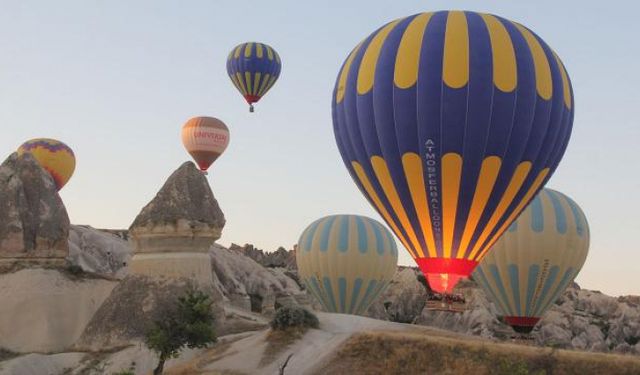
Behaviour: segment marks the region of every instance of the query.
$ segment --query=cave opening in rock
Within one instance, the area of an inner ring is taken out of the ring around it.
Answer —
[[[251,311],[253,312],[262,313],[263,307],[263,298],[261,295],[255,294],[249,294],[250,299]]]

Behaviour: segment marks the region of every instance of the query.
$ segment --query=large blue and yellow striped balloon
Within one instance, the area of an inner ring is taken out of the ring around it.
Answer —
[[[271,47],[263,43],[249,42],[236,46],[230,53],[227,60],[227,71],[230,78],[235,86],[240,92],[250,106],[250,111],[253,112],[253,104],[259,101],[271,88],[277,80],[281,71],[281,61],[277,52]]]
[[[299,239],[296,255],[299,276],[313,296],[319,301],[326,311],[339,313],[360,314],[366,311],[369,306],[387,286],[396,271],[398,254],[396,245],[391,234],[383,225],[372,219],[356,215],[335,215],[325,217],[315,221],[306,228]]]
[[[333,96],[333,120],[335,137],[344,162],[356,184],[416,261],[435,290],[442,292],[450,291],[460,277],[468,276],[487,251],[550,178],[562,157],[570,137],[574,113],[573,93],[567,72],[555,52],[540,38],[524,26],[494,15],[459,11],[442,11],[409,16],[386,24],[359,43],[348,56],[338,75]]]
[[[473,273],[473,277],[502,312],[506,322],[519,332],[530,332],[544,313],[574,279],[582,267],[587,256],[589,244],[589,227],[584,214],[575,202],[562,193],[549,189],[545,189],[540,192],[523,213],[509,228],[497,242]]]

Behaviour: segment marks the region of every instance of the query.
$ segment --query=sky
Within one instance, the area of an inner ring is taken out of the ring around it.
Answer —
[[[591,227],[591,246],[587,261],[576,281],[584,288],[600,290],[611,295],[640,294],[639,198],[640,87],[637,13],[640,7],[636,2],[555,1],[332,1],[122,1],[23,1],[3,2],[0,17],[0,156],[3,160],[24,141],[36,137],[59,138],[74,149],[77,159],[76,173],[61,193],[72,222],[102,228],[127,228],[144,205],[152,199],[169,175],[189,158],[178,137],[182,124],[192,116],[205,115],[218,117],[231,128],[231,144],[225,153],[214,165],[208,178],[227,220],[220,243],[224,245],[250,243],[269,251],[293,245],[306,226],[319,217],[337,213],[361,214],[381,220],[356,188],[341,160],[334,139],[331,116],[331,95],[339,67],[351,49],[362,39],[387,21],[419,12],[452,9],[488,12],[522,23],[540,35],[561,57],[572,80],[576,108],[573,135],[561,164],[547,186],[568,194],[583,208]],[[247,41],[260,41],[275,47],[284,62],[280,79],[251,115],[225,72],[226,56],[235,45]],[[400,264],[413,265],[408,253],[401,251]]]

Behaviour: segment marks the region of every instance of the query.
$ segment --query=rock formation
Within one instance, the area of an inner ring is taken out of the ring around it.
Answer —
[[[242,253],[246,256],[252,259],[261,265],[268,268],[275,267],[287,268],[293,270],[297,269],[295,255],[295,251],[291,250],[287,250],[280,246],[275,252],[265,252],[260,249],[256,249],[252,244],[245,244],[243,247],[233,243],[229,248],[231,250],[238,251]]]
[[[69,258],[70,263],[81,267],[83,271],[101,275],[107,277],[114,277],[119,278],[123,277],[131,258],[131,249],[127,241],[113,231],[105,231],[97,230],[88,226],[71,225],[69,236]]]
[[[129,273],[118,285],[96,313],[76,345],[78,349],[101,350],[123,346],[142,340],[151,323],[162,318],[164,310],[188,290],[197,288],[209,295],[214,304],[214,314],[219,325],[224,322],[223,296],[214,283],[208,248],[220,237],[225,220],[205,177],[191,162],[187,162],[172,174],[153,200],[144,207],[129,229],[129,239],[134,253],[129,268]]]
[[[69,250],[67,241],[69,229],[69,219],[64,205],[57,192],[53,179],[37,162],[30,154],[19,155],[13,152],[3,163],[0,167],[0,268],[4,262],[5,266],[18,260],[28,260],[32,262],[54,262],[63,261]]]
[[[131,274],[170,277],[185,277],[195,279],[202,285],[211,285],[212,279],[208,251],[214,241],[220,238],[225,222],[224,216],[215,198],[205,177],[192,162],[186,162],[172,174],[153,200],[143,208],[129,229],[129,235],[134,253],[130,269]]]

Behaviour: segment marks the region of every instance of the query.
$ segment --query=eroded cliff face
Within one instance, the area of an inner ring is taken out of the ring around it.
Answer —
[[[27,153],[20,156],[16,153],[12,153],[0,166],[0,263],[7,267],[7,263],[17,260],[45,261],[55,259],[64,259],[67,255],[69,250],[67,241],[70,223],[65,207],[57,192],[53,179],[37,162],[31,155]]]

